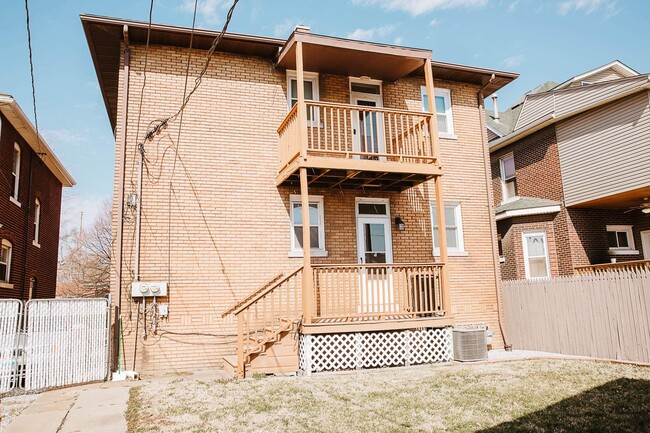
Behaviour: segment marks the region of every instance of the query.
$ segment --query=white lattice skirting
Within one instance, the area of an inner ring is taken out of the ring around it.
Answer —
[[[300,368],[306,375],[313,372],[409,365],[452,361],[452,327],[434,329],[378,332],[365,332],[340,334],[300,335]]]

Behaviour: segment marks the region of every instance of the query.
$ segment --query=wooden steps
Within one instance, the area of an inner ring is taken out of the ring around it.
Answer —
[[[256,374],[293,373],[297,372],[299,368],[299,357],[298,353],[299,341],[294,338],[294,334],[292,329],[284,329],[273,339],[268,341],[255,353],[250,354],[248,361],[245,365],[245,377],[249,378]],[[223,357],[224,363],[224,370],[236,377],[237,369],[237,355],[231,355]]]

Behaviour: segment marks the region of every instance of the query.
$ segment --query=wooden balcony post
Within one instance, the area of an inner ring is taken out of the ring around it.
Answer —
[[[308,138],[307,123],[307,111],[305,102],[304,81],[303,52],[302,42],[298,41],[296,44],[296,63],[297,85],[298,122],[301,158],[307,158],[307,142]]]
[[[451,315],[451,310],[448,271],[448,265],[446,227],[442,184],[440,175],[433,178],[434,184],[438,225],[439,251],[440,260],[444,263],[442,270],[442,293],[443,307],[446,315]],[[429,123],[429,131],[432,142],[432,148],[433,154],[437,159],[437,164],[440,165],[440,158],[439,137],[437,125],[435,102],[435,91],[434,87],[431,63],[431,59],[426,59],[424,65],[426,89],[427,88],[428,110],[431,114],[431,119]]]
[[[313,291],[313,277],[311,265],[310,225],[310,212],[308,192],[307,168],[303,167],[300,170],[301,203],[302,209],[303,245],[303,252],[304,266],[302,278],[302,297],[303,323],[311,323],[312,319]]]
[[[429,124],[429,132],[431,139],[432,151],[432,155],[438,158],[439,156],[439,139],[437,127],[437,123],[435,103],[435,91],[433,81],[431,60],[426,58],[424,67],[425,75],[425,81],[427,93],[428,105],[428,110],[431,116]]]

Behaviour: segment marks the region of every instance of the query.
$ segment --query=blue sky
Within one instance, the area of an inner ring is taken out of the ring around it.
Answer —
[[[650,2],[642,0],[339,0],[333,1],[241,0],[234,15],[230,31],[286,38],[298,22],[310,26],[313,32],[432,49],[435,60],[520,72],[521,77],[499,93],[500,108],[504,109],[513,103],[526,91],[548,80],[560,81],[618,58],[641,73],[650,73],[649,45]],[[39,125],[48,142],[78,182],[77,186],[64,192],[64,218],[77,221],[80,210],[90,219],[94,216],[100,202],[111,195],[113,170],[113,138],[78,15],[87,13],[146,21],[150,0],[30,0],[30,6]],[[28,115],[32,114],[24,3],[20,0],[3,0],[0,9],[0,36],[2,51],[0,66],[0,92],[12,94]],[[156,0],[154,10],[154,22],[191,26],[193,0]],[[200,0],[198,23],[201,28],[219,29],[231,0]]]

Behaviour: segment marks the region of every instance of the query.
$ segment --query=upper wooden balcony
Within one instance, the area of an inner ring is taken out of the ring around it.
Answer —
[[[400,191],[411,187],[442,173],[431,134],[433,117],[429,113],[325,102],[306,101],[295,104],[278,129],[279,139],[279,173],[276,179],[277,185],[299,187],[299,169],[307,166],[309,187],[346,188],[380,191]],[[301,108],[306,112],[306,121],[301,130],[298,113]]]

